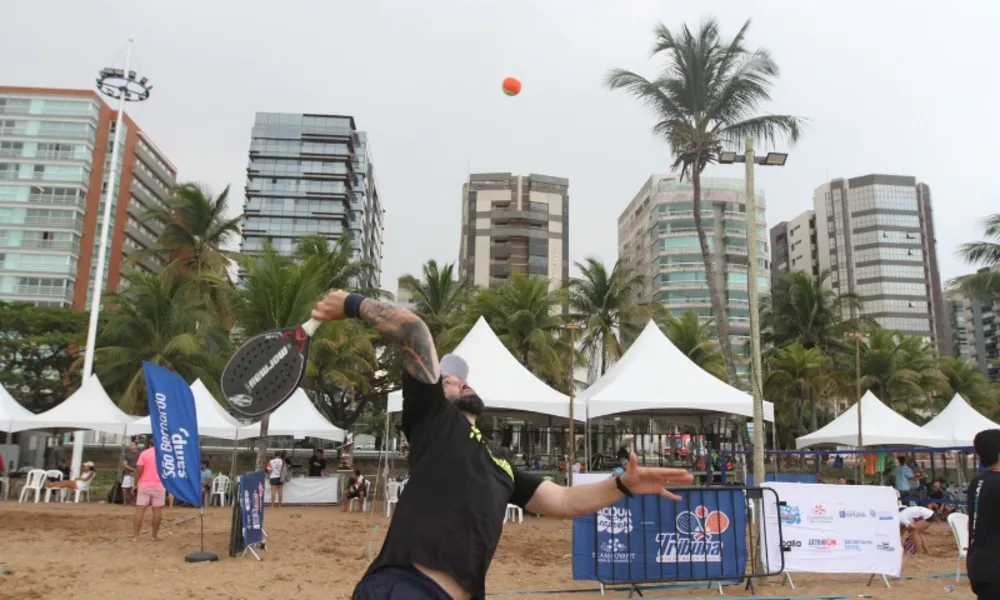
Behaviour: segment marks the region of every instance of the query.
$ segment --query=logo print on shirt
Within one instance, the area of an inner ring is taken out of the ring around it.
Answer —
[[[508,461],[504,459],[495,457],[490,450],[488,445],[483,444],[494,463],[499,467],[513,480],[514,476],[513,471]],[[481,443],[482,443],[482,434],[475,424],[470,425],[470,439],[475,439]]]

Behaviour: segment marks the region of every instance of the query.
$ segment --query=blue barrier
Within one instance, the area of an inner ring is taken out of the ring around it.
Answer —
[[[760,498],[762,493],[775,494],[772,490],[737,488],[688,488],[674,491],[682,498],[677,502],[658,496],[627,498],[595,514],[574,518],[572,563],[574,580],[596,580],[603,584],[660,582],[741,580],[748,576],[780,574],[748,572],[748,561],[757,551],[747,544],[748,508],[747,500],[750,495]],[[783,570],[783,560],[775,558],[762,564],[780,564]],[[765,543],[764,548],[776,547]]]
[[[813,474],[785,473],[780,473],[776,476],[772,473],[765,473],[765,481],[770,482],[806,483],[813,484],[818,483],[817,475]],[[753,475],[748,473],[746,483],[748,487],[753,487],[755,483]]]

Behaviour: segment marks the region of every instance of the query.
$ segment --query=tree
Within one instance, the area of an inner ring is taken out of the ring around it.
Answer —
[[[985,303],[990,303],[1000,300],[1000,212],[986,218],[983,222],[983,234],[986,240],[966,243],[960,246],[959,254],[970,264],[983,266],[977,273],[960,277],[952,280],[951,287],[964,294]]]
[[[571,310],[570,319],[582,325],[581,349],[590,359],[591,364],[598,360],[598,371],[603,377],[609,362],[618,360],[626,348],[639,335],[638,312],[636,295],[643,285],[643,277],[633,271],[629,265],[621,260],[616,261],[610,273],[599,259],[591,257],[576,265],[581,271],[581,277],[571,279],[569,283],[569,303]]]
[[[947,389],[948,381],[939,369],[933,345],[916,336],[907,336],[898,331],[874,328],[861,348],[861,389],[868,389],[884,402],[911,420],[920,416],[920,412],[928,412],[930,398]],[[854,396],[854,378],[844,377],[844,393]],[[850,367],[845,367],[845,375],[855,370],[852,362]]]
[[[942,389],[938,399],[938,409],[943,409],[952,399],[955,394],[959,394],[976,409],[985,414],[989,414],[995,411],[996,407],[989,381],[986,376],[974,363],[963,357],[941,357],[939,361],[939,369],[948,382],[947,389]]]
[[[828,356],[846,350],[844,335],[855,328],[855,322],[844,319],[844,315],[860,310],[860,300],[853,294],[836,295],[827,284],[832,272],[824,270],[817,281],[808,272],[792,271],[782,274],[769,297],[763,298],[761,316],[764,327],[762,345],[777,349],[797,342],[807,349],[816,348]]]
[[[796,437],[819,428],[818,412],[823,399],[821,392],[825,383],[831,378],[832,368],[830,359],[823,355],[818,347],[808,348],[798,342],[776,350],[766,363],[766,374],[764,378],[764,389],[768,397],[774,398],[781,433],[788,437],[784,440],[788,445]],[[807,431],[805,416],[808,409],[810,423]]]
[[[299,240],[293,256],[301,262],[311,261],[320,271],[316,276],[325,290],[337,289],[350,290],[357,290],[369,296],[380,296],[382,291],[370,287],[369,283],[377,274],[377,266],[370,261],[353,258],[355,247],[353,235],[349,232],[345,232],[331,244],[327,237],[320,235],[308,236]]]
[[[399,282],[400,286],[410,292],[414,311],[427,325],[439,349],[448,345],[450,341],[448,331],[457,325],[456,319],[467,303],[472,290],[467,281],[454,277],[454,262],[439,266],[435,260],[430,260],[422,267],[422,280],[410,275],[404,275]]]
[[[726,380],[726,368],[724,359],[718,349],[716,340],[717,336],[710,320],[703,323],[694,311],[688,310],[679,317],[674,316],[668,312],[664,313],[662,319],[657,319],[657,324],[668,338],[687,358],[707,372],[724,381]]]
[[[37,307],[31,304],[0,302],[0,383],[26,408],[34,412],[42,412],[64,400],[80,384],[80,371],[72,367],[85,344],[88,322],[88,314],[67,308]]]
[[[119,398],[118,403],[122,410],[130,414],[140,414],[147,403],[142,363],[148,361],[175,372],[189,382],[200,378],[209,389],[217,392],[219,377],[227,355],[227,332],[217,325],[214,312],[194,281],[181,278],[165,278],[130,269],[122,275],[128,284],[124,289],[108,294],[108,302],[111,306],[106,323],[100,331],[95,356],[95,371],[110,394]]]
[[[315,395],[317,407],[336,426],[347,429],[373,404],[378,394],[385,395],[389,391],[376,385],[380,382],[376,376],[378,368],[375,351],[375,331],[356,320],[349,320],[329,324],[323,328],[323,332],[312,342],[306,374]]]
[[[715,259],[702,218],[701,175],[705,167],[717,161],[720,152],[725,149],[736,150],[746,138],[754,138],[771,145],[781,136],[793,142],[799,139],[801,119],[785,115],[755,115],[760,104],[771,99],[769,90],[779,73],[778,66],[765,49],[751,50],[744,45],[750,23],[749,19],[731,41],[720,38],[717,21],[712,19],[703,23],[696,33],[685,26],[676,34],[661,24],[655,30],[654,56],[664,56],[666,65],[653,81],[623,68],[609,72],[606,82],[611,90],[624,90],[652,109],[656,116],[653,132],[668,141],[674,157],[673,168],[691,179],[693,190],[693,214],[706,274],[715,325],[729,383],[735,383],[737,379],[733,351],[729,336],[725,299],[719,287]]]

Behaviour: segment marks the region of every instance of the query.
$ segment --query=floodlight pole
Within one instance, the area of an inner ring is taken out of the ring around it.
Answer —
[[[745,140],[745,176],[747,209],[748,289],[751,355],[751,389],[753,401],[754,445],[753,466],[754,482],[756,486],[762,486],[765,481],[765,463],[764,459],[765,443],[763,408],[762,375],[759,318],[759,303],[757,279],[757,250],[756,200],[754,180],[754,141],[752,137]]]
[[[131,56],[133,40],[129,38],[126,45],[125,68],[121,73],[110,67],[101,71],[97,80],[97,86],[100,92],[106,96],[118,100],[115,131],[112,144],[112,151],[105,196],[95,275],[91,297],[89,322],[82,377],[84,384],[93,374],[94,356],[99,316],[105,281],[105,266],[108,250],[112,206],[115,195],[118,172],[118,158],[121,152],[121,133],[123,125],[124,109],[126,101],[142,101],[148,98],[151,87],[145,77],[137,81],[131,70]],[[75,478],[79,475],[82,461],[84,431],[75,431],[74,436],[71,469],[71,476]]]
[[[857,420],[857,450],[863,450],[863,426],[861,380],[861,361],[860,340],[862,335],[860,331],[856,331],[854,335],[856,344],[856,370]],[[858,454],[855,462],[856,472],[856,483],[860,485],[862,482],[863,470],[861,465],[864,455]]]
[[[575,395],[575,332],[580,329],[578,323],[570,323],[566,326],[569,331],[570,347],[569,386],[569,439],[567,473],[567,486],[573,486],[573,467],[575,463],[575,417],[574,413]]]

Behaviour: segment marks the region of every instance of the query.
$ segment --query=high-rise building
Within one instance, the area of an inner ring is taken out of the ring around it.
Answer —
[[[770,239],[772,252],[771,267],[771,284],[773,289],[782,274],[794,270],[809,272],[816,279],[820,274],[816,227],[816,219],[814,211],[807,210],[791,221],[782,221],[770,229]]]
[[[318,234],[334,242],[348,232],[353,236],[355,258],[368,260],[377,266],[372,280],[359,282],[362,286],[379,287],[383,240],[383,211],[374,173],[367,133],[358,130],[352,116],[307,114],[257,113],[251,134],[241,248],[243,252],[260,251],[268,241],[279,253],[291,256],[300,238]]]
[[[645,289],[639,293],[639,302],[653,301],[661,304],[677,317],[690,310],[706,321],[712,317],[708,284],[694,218],[692,184],[673,175],[652,175],[618,218],[618,238],[619,258],[645,277]],[[747,244],[746,197],[744,180],[702,177],[701,181],[702,193],[702,221],[716,268],[718,290],[724,295],[732,341],[739,348],[749,340],[749,293],[754,287],[760,295],[770,291],[770,255],[766,233],[765,199],[762,190],[755,190],[757,210],[757,248],[750,252]],[[755,286],[748,281],[747,267],[750,260],[756,260],[759,271]],[[741,364],[738,369],[744,377],[749,369]]]
[[[400,276],[397,281],[397,286],[396,303],[408,308],[412,306],[412,293],[411,289],[403,284],[404,276]]]
[[[986,374],[990,381],[1000,382],[1000,309],[997,304],[987,303],[953,292],[947,297],[953,344],[953,356],[965,358],[973,363]]]
[[[463,186],[462,223],[459,258],[459,276],[483,287],[507,281],[514,272],[548,278],[553,289],[561,287],[568,281],[569,211],[568,179],[535,174],[520,176],[509,173],[472,174]]]
[[[31,302],[39,305],[72,307],[81,311],[88,307],[92,296],[104,204],[117,113],[105,104],[97,92],[88,90],[0,87],[0,300]],[[126,258],[135,251],[153,247],[163,225],[142,221],[146,208],[165,207],[171,189],[176,183],[176,169],[132,119],[125,115],[113,198],[111,227],[106,262],[105,291],[116,290]],[[159,272],[165,261],[149,255],[133,266],[151,272]]]
[[[818,262],[820,271],[827,269],[832,271],[830,282],[835,293],[855,293],[862,302],[861,315],[873,319],[884,327],[923,337],[936,343],[941,354],[952,355],[952,337],[938,271],[930,188],[908,176],[872,174],[850,179],[835,179],[815,189],[814,200]]]

